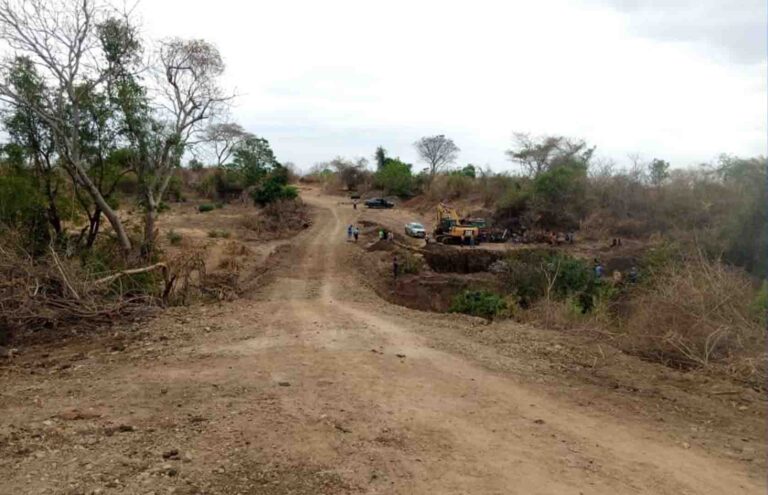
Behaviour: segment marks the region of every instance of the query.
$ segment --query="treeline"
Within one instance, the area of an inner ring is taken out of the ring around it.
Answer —
[[[579,231],[581,235],[597,238],[624,237],[647,238],[655,235],[705,252],[762,277],[766,272],[767,230],[766,157],[743,158],[723,155],[716,162],[686,169],[673,169],[667,161],[659,159],[645,161],[633,156],[629,167],[619,167],[613,162],[595,158],[595,148],[582,141],[558,136],[533,137],[516,133],[513,147],[506,152],[515,167],[513,172],[496,173],[473,165],[455,166],[459,148],[444,136],[426,137],[415,143],[418,156],[428,166],[419,172],[410,164],[389,156],[381,146],[374,154],[375,169],[371,170],[366,159],[352,161],[341,158],[315,165],[306,178],[349,190],[369,191],[406,198],[421,195],[429,202],[464,200],[490,210],[497,226],[513,229]]]
[[[157,217],[167,206],[165,201],[183,199],[181,187],[186,178],[180,163],[189,154],[205,158],[213,170],[200,187],[223,201],[246,192],[257,205],[296,196],[296,190],[288,187],[289,171],[277,161],[267,141],[224,119],[233,96],[221,88],[220,80],[225,68],[220,52],[206,40],[170,38],[155,44],[143,39],[131,16],[114,10],[107,4],[94,0],[5,3],[0,6],[0,41],[9,55],[0,66],[1,123],[8,141],[0,147],[0,229],[22,231],[23,248],[33,256],[46,252],[50,244],[69,253],[90,252],[108,224],[109,240],[116,243],[123,258],[150,260],[157,247]],[[194,158],[190,167],[199,169],[203,162]]]
[[[162,253],[156,221],[171,200],[183,201],[189,171],[180,165],[189,155],[207,156],[214,192],[224,201],[237,191],[246,192],[257,205],[296,196],[296,190],[288,187],[289,171],[276,160],[268,143],[225,119],[233,97],[220,85],[225,65],[217,48],[206,40],[169,38],[155,42],[143,38],[132,16],[98,0],[67,1],[63,0],[30,1],[12,0],[0,3],[0,45],[5,56],[0,65],[0,120],[5,138],[0,151],[0,344],[17,330],[56,328],[66,324],[113,321],[117,315],[185,296],[174,291],[178,286],[190,287],[190,273],[202,291],[204,267],[201,253],[190,250],[172,258]]]

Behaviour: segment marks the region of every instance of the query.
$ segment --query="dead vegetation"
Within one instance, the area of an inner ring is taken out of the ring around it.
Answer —
[[[738,380],[760,388],[765,387],[766,379],[765,328],[754,305],[755,293],[752,281],[742,273],[717,261],[708,261],[701,255],[684,263],[671,265],[655,275],[651,285],[639,287],[629,302],[622,332],[622,346],[631,352],[678,367],[694,367],[724,371]]]
[[[106,273],[94,269],[92,264],[83,264],[80,259],[61,255],[52,246],[46,256],[31,257],[13,240],[19,237],[12,232],[7,232],[0,246],[0,343],[6,343],[13,338],[19,338],[43,331],[76,328],[80,330],[92,328],[148,313],[154,308],[187,303],[210,292],[205,270],[204,253],[201,249],[185,249],[167,260],[147,265],[128,266]]]
[[[304,202],[299,199],[287,199],[273,202],[264,207],[258,214],[246,217],[242,222],[242,226],[254,232],[261,239],[278,239],[309,227],[311,222],[308,208]]]

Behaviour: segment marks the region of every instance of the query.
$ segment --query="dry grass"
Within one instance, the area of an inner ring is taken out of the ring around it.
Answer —
[[[258,215],[246,217],[242,222],[243,227],[253,231],[262,239],[270,239],[284,237],[298,231],[309,227],[311,221],[307,206],[299,199],[277,201],[268,205],[261,210]]]
[[[697,369],[728,378],[760,390],[766,387],[768,356],[765,345],[766,339],[765,325],[755,305],[756,293],[753,281],[744,272],[717,261],[712,261],[699,254],[682,262],[670,263],[656,273],[649,274],[646,283],[628,288],[619,299],[598,300],[590,312],[584,315],[573,301],[542,298],[527,309],[512,311],[512,316],[517,320],[545,328],[591,335],[631,354],[678,369]]]
[[[751,382],[765,380],[765,329],[756,316],[752,307],[755,291],[751,280],[741,272],[718,261],[708,261],[701,255],[684,263],[671,265],[655,275],[652,284],[639,288],[628,303],[628,317],[624,320],[622,345],[631,352],[669,364],[682,367],[718,368],[728,370],[738,378]]]

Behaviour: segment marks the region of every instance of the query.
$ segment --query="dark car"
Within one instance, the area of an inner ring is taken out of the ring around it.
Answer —
[[[394,207],[394,203],[388,201],[382,198],[376,198],[370,199],[365,201],[365,206],[369,208],[390,208]]]

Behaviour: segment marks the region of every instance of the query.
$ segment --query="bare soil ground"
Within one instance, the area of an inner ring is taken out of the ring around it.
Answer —
[[[607,349],[598,350],[582,338],[507,323],[489,326],[473,318],[413,311],[386,303],[369,288],[373,274],[357,272],[354,263],[359,248],[346,241],[346,225],[373,213],[338,204],[339,199],[306,191],[303,196],[315,209],[314,225],[290,241],[290,247],[266,251],[263,260],[271,269],[245,298],[217,305],[170,309],[157,318],[52,345],[31,346],[0,367],[0,493],[87,493],[334,494],[338,493],[543,494],[752,494],[765,493],[765,400],[752,391],[669,371]],[[189,219],[175,221],[179,228],[206,230]]]

